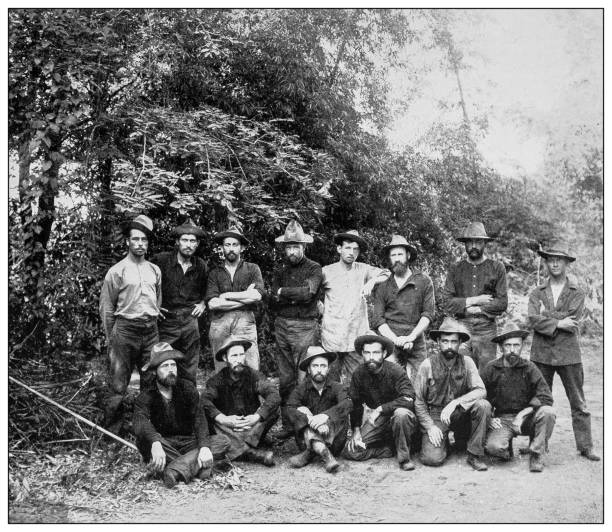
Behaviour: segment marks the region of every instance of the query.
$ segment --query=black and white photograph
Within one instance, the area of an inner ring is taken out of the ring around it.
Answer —
[[[375,6],[211,7],[194,6],[5,7],[7,141],[6,282],[6,523],[11,524],[404,524],[604,524],[604,9],[559,7],[512,8]]]

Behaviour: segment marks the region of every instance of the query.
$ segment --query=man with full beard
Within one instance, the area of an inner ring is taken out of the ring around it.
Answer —
[[[226,366],[208,380],[202,396],[202,400],[206,414],[213,423],[215,432],[226,436],[230,442],[230,448],[227,454],[227,458],[261,463],[269,467],[275,465],[273,452],[258,449],[259,443],[278,418],[278,410],[280,399],[277,388],[260,373],[246,365],[246,351],[252,345],[248,339],[229,337],[215,355],[216,361],[224,361]]]
[[[373,458],[391,457],[395,451],[400,469],[407,471],[414,470],[410,455],[411,438],[417,426],[417,419],[414,413],[414,390],[410,381],[404,370],[395,363],[384,360],[393,349],[394,344],[387,338],[373,334],[359,336],[355,341],[355,350],[363,356],[364,363],[357,368],[352,376],[349,393],[353,406],[350,416],[350,420],[353,432],[352,437],[346,444],[343,454],[348,459],[361,461]],[[364,404],[369,408],[364,421]]]
[[[160,253],[151,258],[151,262],[160,268],[162,276],[162,313],[159,325],[159,341],[168,343],[174,348],[184,353],[184,359],[178,360],[178,377],[190,379],[195,385],[200,352],[200,333],[197,319],[203,315],[205,308],[204,297],[206,286],[207,267],[205,261],[195,255],[200,240],[204,235],[203,230],[195,225],[189,220],[173,230],[176,240],[176,250]]]
[[[346,391],[345,386],[328,378],[329,366],[336,358],[336,353],[326,351],[321,347],[311,345],[299,366],[301,370],[307,371],[307,376],[292,392],[287,403],[288,416],[293,424],[298,444],[306,447],[304,451],[290,458],[289,462],[292,467],[302,467],[308,464],[315,455],[319,455],[323,461],[326,472],[334,473],[340,465],[335,458],[341,451],[345,444],[348,426],[348,416],[352,403]]]
[[[415,410],[424,433],[422,438],[421,459],[423,464],[431,466],[441,466],[447,455],[447,437],[449,430],[453,431],[455,439],[455,448],[462,448],[467,443],[467,462],[475,471],[483,471],[488,468],[483,462],[485,437],[491,414],[491,406],[485,398],[486,392],[484,384],[472,359],[459,353],[460,343],[468,341],[470,337],[465,326],[453,319],[446,317],[439,329],[430,331],[430,337],[438,342],[439,352],[422,362],[414,382],[416,396],[415,403]]]
[[[206,300],[211,313],[209,336],[212,352],[216,353],[229,336],[236,336],[250,340],[251,345],[246,355],[246,364],[254,370],[259,370],[259,356],[255,316],[254,312],[264,293],[264,286],[260,268],[255,264],[243,260],[243,253],[249,242],[237,227],[215,234],[214,241],[222,245],[224,263],[211,269],[206,290]],[[224,365],[223,361],[215,360],[215,370],[219,371]]]
[[[464,243],[468,259],[463,259],[451,267],[447,275],[445,285],[441,293],[441,301],[446,314],[456,318],[466,326],[471,336],[471,340],[462,346],[462,352],[470,356],[479,368],[483,368],[492,360],[496,358],[496,344],[490,341],[497,334],[496,317],[502,315],[508,305],[505,267],[501,262],[488,258],[483,254],[487,242],[493,240],[487,234],[482,222],[471,222],[457,240]]]
[[[207,421],[199,400],[199,395],[195,386],[190,380],[177,378],[177,361],[183,360],[183,354],[175,350],[165,341],[153,346],[150,360],[141,370],[155,372],[155,387],[141,392],[136,399],[134,407],[133,426],[137,446],[146,462],[151,462],[154,470],[163,474],[164,483],[168,487],[174,487],[180,479],[187,483],[196,476],[202,479],[210,477],[213,460],[222,460],[230,444],[224,435],[210,435]]]
[[[415,247],[407,242],[403,236],[393,235],[390,244],[383,248],[384,255],[389,259],[392,275],[377,287],[374,297],[371,327],[392,341],[395,346],[395,354],[389,353],[389,360],[398,363],[405,368],[410,377],[414,376],[419,366],[427,355],[424,332],[434,318],[435,310],[435,301],[433,283],[427,275],[417,270],[411,269],[410,265],[416,259],[417,251]]]
[[[270,308],[275,315],[274,330],[277,347],[276,361],[279,369],[279,385],[281,400],[282,430],[274,435],[279,439],[285,439],[293,436],[293,427],[287,416],[286,403],[290,394],[304,376],[304,372],[299,369],[298,365],[309,346],[317,345],[319,336],[318,323],[319,312],[317,302],[322,279],[322,270],[320,264],[307,258],[305,254],[305,245],[313,242],[313,238],[305,233],[298,221],[293,220],[288,223],[284,234],[274,240],[283,246],[284,256],[283,264],[273,272],[270,293]]]

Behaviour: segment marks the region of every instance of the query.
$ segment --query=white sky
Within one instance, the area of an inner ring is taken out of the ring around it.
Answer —
[[[594,138],[601,144],[603,120],[603,38],[601,10],[464,10],[456,12],[458,21],[451,27],[458,48],[465,53],[464,62],[471,67],[460,74],[470,119],[484,113],[489,117],[488,134],[478,145],[488,163],[506,175],[537,175],[543,171],[549,141],[551,150],[572,149],[580,151],[585,142]],[[407,112],[397,117],[388,134],[392,145],[415,144],[435,121],[460,121],[460,108],[440,109],[438,102],[456,103],[459,99],[455,76],[440,65],[441,55],[420,58],[434,68],[425,78],[420,96],[412,102]],[[403,72],[395,72],[391,79],[393,97],[401,97],[406,89]],[[583,130],[581,137],[574,134],[577,127]],[[428,146],[420,146],[425,152]]]

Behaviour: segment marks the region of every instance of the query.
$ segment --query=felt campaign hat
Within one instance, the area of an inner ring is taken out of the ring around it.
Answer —
[[[299,243],[308,244],[313,242],[313,237],[306,234],[303,230],[302,226],[295,220],[291,220],[288,224],[286,228],[285,233],[281,236],[276,238],[274,242],[281,243]]]
[[[429,337],[434,340],[438,340],[441,334],[450,334],[454,333],[458,334],[461,342],[466,342],[470,339],[470,335],[467,329],[464,325],[453,318],[449,317],[445,317],[439,329],[435,330],[431,330],[429,333]]]
[[[359,234],[357,230],[351,230],[344,232],[335,234],[333,238],[334,242],[338,245],[342,245],[342,241],[347,241],[354,242],[358,244],[361,251],[365,252],[368,246],[366,242]]]
[[[337,354],[334,352],[329,352],[325,351],[322,347],[318,346],[309,346],[304,357],[299,364],[299,370],[306,371],[310,363],[314,358],[321,357],[325,357],[330,364],[337,358]]]
[[[228,349],[236,345],[242,345],[245,351],[251,347],[252,342],[246,339],[232,336],[229,336],[219,349],[215,355],[215,359],[222,362],[223,356]]]
[[[228,229],[224,231],[217,233],[214,237],[214,241],[218,243],[223,243],[223,240],[228,237],[234,238],[240,241],[244,245],[246,246],[250,244],[250,242],[244,235],[238,227],[233,226]]]
[[[159,365],[168,360],[181,360],[185,358],[181,352],[172,348],[170,344],[166,342],[159,342],[152,347],[149,362],[142,367],[142,371],[152,370],[156,369]]]
[[[390,249],[394,247],[403,247],[409,252],[410,256],[408,260],[410,262],[414,261],[417,256],[417,249],[411,244],[401,235],[392,235],[391,242],[383,248],[383,255],[387,256]]]
[[[503,343],[506,339],[510,338],[517,337],[524,339],[530,334],[529,331],[521,329],[513,322],[509,322],[502,330],[500,334],[492,338],[491,341],[492,342],[499,344]]]
[[[151,219],[145,215],[138,215],[132,220],[127,224],[125,233],[129,234],[129,229],[137,229],[143,232],[149,236],[151,236],[153,232],[153,223]]]
[[[464,242],[468,240],[482,240],[489,241],[494,239],[488,236],[482,222],[470,222],[466,227],[461,235],[455,239],[461,242]]]
[[[174,235],[179,237],[183,235],[192,235],[198,238],[202,238],[205,234],[203,230],[199,227],[194,224],[190,218],[181,225],[176,227],[173,231]]]
[[[574,262],[576,259],[575,257],[569,254],[568,246],[561,242],[556,242],[550,246],[546,249],[539,249],[538,252],[539,255],[546,259],[550,257],[559,257],[564,258],[570,262]]]
[[[394,351],[395,344],[389,339],[383,336],[374,333],[362,335],[356,338],[354,342],[355,351],[361,355],[364,344],[368,344],[377,342],[381,344],[383,348],[386,352],[385,357],[386,358],[391,355]]]

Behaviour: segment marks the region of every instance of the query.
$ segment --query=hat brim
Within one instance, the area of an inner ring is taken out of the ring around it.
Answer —
[[[197,227],[193,227],[193,229],[185,228],[183,226],[179,226],[173,230],[175,236],[189,235],[193,235],[197,238],[203,238],[205,235],[204,231]]]
[[[546,259],[550,257],[554,257],[565,258],[569,262],[573,262],[577,259],[576,258],[566,254],[562,252],[549,252],[541,250],[537,252],[541,256]]]
[[[314,239],[310,236],[305,234],[303,238],[303,240],[297,239],[290,239],[286,240],[284,235],[283,235],[279,237],[275,238],[275,242],[278,243],[295,243],[310,244],[314,242]]]
[[[355,351],[361,355],[364,344],[376,343],[380,343],[386,351],[385,359],[394,352],[395,344],[389,339],[383,336],[375,335],[364,335],[357,337],[354,343]]]
[[[530,331],[522,330],[518,330],[510,331],[506,333],[501,334],[492,338],[491,342],[498,344],[502,343],[504,341],[509,338],[515,337],[519,337],[523,339],[530,335]]]
[[[244,339],[238,339],[230,342],[226,345],[224,345],[219,349],[215,355],[215,359],[222,362],[223,356],[228,349],[236,345],[242,345],[246,351],[252,346],[252,342],[248,340]]]
[[[214,241],[218,243],[222,243],[224,239],[229,237],[234,238],[240,241],[244,245],[249,245],[250,241],[242,234],[231,231],[224,231],[220,233],[217,233],[214,237]]]
[[[464,331],[452,330],[431,330],[429,333],[429,337],[433,340],[438,340],[441,334],[458,334],[461,342],[466,342],[470,340],[470,335]]]
[[[349,233],[339,233],[333,236],[334,243],[341,246],[343,241],[348,241],[357,243],[359,245],[360,251],[365,252],[368,248],[366,241],[362,238],[353,234]]]
[[[159,365],[168,360],[181,360],[185,359],[184,355],[180,351],[174,350],[169,350],[163,352],[159,357],[154,360],[150,360],[142,367],[142,371],[155,370]]]
[[[309,355],[308,355],[300,362],[298,366],[300,370],[305,371],[307,370],[309,365],[312,360],[318,357],[323,357],[327,359],[330,364],[337,359],[337,355],[335,352],[325,352]]]
[[[460,242],[464,243],[469,240],[475,240],[490,241],[494,240],[494,238],[486,236],[458,236],[460,237],[456,237],[456,240]]]
[[[386,257],[388,254],[390,249],[397,247],[404,247],[410,254],[409,262],[413,262],[417,258],[418,254],[417,249],[413,246],[405,244],[394,244],[392,245],[388,245],[383,248],[383,255]]]
[[[130,221],[127,225],[125,231],[126,235],[130,235],[129,234],[130,229],[135,229],[139,230],[143,232],[148,236],[152,236],[153,235],[153,231],[138,222]]]

